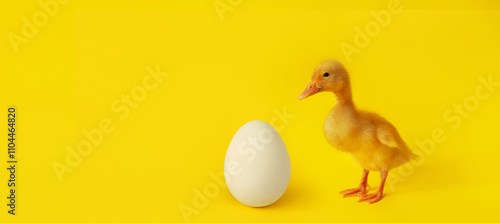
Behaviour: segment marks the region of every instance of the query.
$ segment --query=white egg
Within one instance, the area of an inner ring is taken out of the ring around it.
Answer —
[[[237,200],[246,205],[254,207],[263,207],[274,203],[283,195],[288,185],[291,174],[291,169],[289,156],[285,145],[280,135],[272,126],[265,122],[261,121],[250,121],[241,127],[233,137],[226,154],[224,168],[224,174],[227,185],[231,193]]]

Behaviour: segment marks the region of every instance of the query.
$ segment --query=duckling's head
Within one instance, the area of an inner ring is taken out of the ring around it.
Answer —
[[[315,69],[311,78],[311,82],[302,93],[299,97],[299,100],[306,98],[320,92],[328,91],[337,94],[343,91],[350,84],[349,80],[349,76],[343,65],[339,61],[335,60],[328,60],[320,63]]]

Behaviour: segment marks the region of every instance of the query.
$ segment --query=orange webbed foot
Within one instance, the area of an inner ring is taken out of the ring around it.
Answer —
[[[367,190],[366,191],[367,186],[369,188],[370,186],[368,185],[364,186],[362,185],[357,188],[349,189],[340,192],[338,193],[343,194],[343,197],[353,197],[360,196],[366,194]]]
[[[381,200],[383,196],[383,192],[377,190],[375,193],[360,195],[358,195],[362,198],[358,201],[360,202],[364,202],[365,201],[370,204],[377,202]]]
[[[365,201],[369,203],[370,204],[372,204],[379,201],[383,198],[383,192],[385,183],[388,173],[388,171],[381,171],[381,182],[379,187],[375,193],[360,195],[361,199],[360,198],[359,202],[363,202]]]
[[[348,189],[340,192],[340,194],[343,194],[343,197],[351,197],[358,196],[366,194],[367,191],[366,190],[367,186],[369,188],[371,187],[367,184],[367,180],[369,172],[368,170],[364,169],[363,171],[363,175],[362,179],[358,188]]]

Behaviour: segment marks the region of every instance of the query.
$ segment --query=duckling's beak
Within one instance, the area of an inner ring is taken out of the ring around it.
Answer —
[[[317,81],[312,81],[301,94],[300,94],[298,99],[301,100],[313,95],[321,91],[321,88],[317,87],[316,82]]]

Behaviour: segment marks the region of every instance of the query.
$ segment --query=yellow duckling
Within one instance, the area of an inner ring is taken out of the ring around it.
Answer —
[[[357,109],[353,102],[349,75],[342,64],[335,60],[330,60],[320,63],[314,70],[311,82],[298,98],[300,100],[320,92],[333,92],[337,98],[337,103],[328,116],[324,126],[324,133],[327,140],[331,145],[342,151],[348,152],[363,168],[363,176],[360,184],[358,188],[345,190],[340,192],[344,197],[357,196],[361,197],[360,201],[366,201],[369,203],[374,203],[382,199],[384,186],[389,170],[405,163],[415,157],[415,156],[407,146],[398,133],[395,127],[385,119],[377,114]],[[366,194],[368,171],[379,171],[381,176],[381,182],[376,192],[371,194]]]

